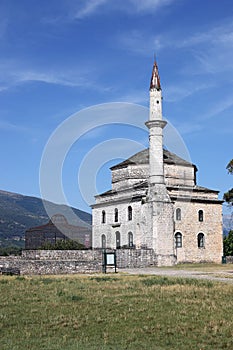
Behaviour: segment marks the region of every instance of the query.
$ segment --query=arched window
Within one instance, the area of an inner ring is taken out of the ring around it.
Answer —
[[[203,210],[199,210],[198,213],[198,220],[201,222],[203,222],[204,217],[203,212]]]
[[[133,246],[133,234],[134,233],[130,232],[128,234],[128,245],[131,249]]]
[[[120,249],[121,247],[120,237],[120,233],[118,230],[116,233],[116,249]]]
[[[205,246],[205,238],[203,233],[199,233],[197,237],[198,244],[198,248],[204,248]]]
[[[104,250],[106,247],[106,236],[103,234],[102,233],[101,240],[101,245]]]
[[[102,223],[105,223],[106,221],[106,213],[103,209],[102,214]]]
[[[114,217],[115,222],[118,222],[118,210],[119,209],[115,208],[115,219]]]
[[[132,220],[132,208],[130,205],[128,208],[128,219],[129,221]]]
[[[177,248],[181,248],[182,246],[182,234],[179,232],[178,231],[175,235],[175,247]]]
[[[176,220],[179,221],[181,220],[181,210],[182,209],[178,208],[176,210]]]

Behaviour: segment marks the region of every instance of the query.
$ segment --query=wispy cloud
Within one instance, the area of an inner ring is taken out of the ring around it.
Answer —
[[[132,6],[132,8],[138,12],[150,12],[153,10],[157,10],[162,7],[167,6],[174,2],[174,0],[135,0],[129,0]]]
[[[74,74],[73,76],[68,72],[65,74],[66,73],[48,72],[30,71],[26,71],[22,70],[22,71],[15,72],[12,76],[12,79],[15,84],[26,82],[30,82],[34,81],[46,83],[67,86],[71,87],[80,86],[84,86],[88,84],[88,80],[80,76]]]
[[[198,64],[194,66],[193,73],[196,74],[210,74],[233,71],[233,63],[232,59],[233,51],[233,26],[232,21],[226,21],[222,24],[211,28],[207,31],[198,31],[193,35],[172,41],[176,48],[181,49],[190,49],[194,57]]]
[[[29,68],[20,67],[20,63],[8,62],[0,62],[0,92],[6,90],[15,86],[27,83],[34,82],[41,82],[41,83],[58,85],[68,87],[79,87],[84,89],[88,88],[92,89],[96,91],[109,91],[112,87],[105,86],[97,81],[96,75],[93,79],[94,74],[91,69],[89,70],[84,67],[80,68],[78,71],[77,68],[67,70],[63,68],[55,70],[50,70],[47,68]]]
[[[212,106],[206,113],[202,114],[201,118],[199,119],[203,120],[207,120],[222,113],[227,110],[233,107],[233,95],[231,94],[228,95],[230,96],[227,96],[223,99],[218,100],[217,103],[212,104]]]
[[[88,81],[84,78],[80,76],[80,77],[69,76],[69,74],[61,74],[54,72],[45,72],[33,70],[16,69],[14,70],[10,70],[2,74],[1,80],[0,91],[8,90],[13,87],[18,85],[23,84],[30,82],[40,82],[48,84],[52,84],[70,87],[77,87],[81,86],[84,87],[88,85]]]
[[[185,33],[182,34],[164,31],[160,31],[159,34],[154,35],[144,30],[133,30],[120,33],[117,38],[118,46],[129,51],[146,56],[153,50],[156,52],[168,50],[171,51],[178,49],[188,51],[201,65],[203,71],[209,72],[220,71],[228,69],[233,69],[233,62],[231,58],[233,54],[233,21],[228,20],[221,24],[214,26],[208,30],[198,28],[196,32],[190,35]],[[195,73],[201,73],[194,68]]]
[[[233,43],[233,27],[232,18],[230,21],[226,21],[222,24],[217,25],[213,27],[206,31],[198,31],[194,34],[190,36],[183,39],[183,40],[179,39],[175,44],[179,47],[188,47],[202,44],[213,45],[219,44],[224,45],[228,45]]]
[[[193,82],[187,82],[183,81],[181,84],[169,85],[166,87],[165,96],[164,96],[167,102],[172,102],[176,101],[181,100],[191,95],[200,91],[206,90],[214,87],[215,85],[211,83],[196,82],[192,81]]]
[[[74,20],[82,20],[88,17],[94,16],[100,13],[103,14],[103,13],[107,14],[111,12],[118,12],[127,13],[127,15],[136,15],[140,16],[157,11],[164,7],[168,6],[175,2],[175,0],[116,0],[80,0],[77,2],[67,3],[66,8],[67,12],[63,12],[63,14],[53,18],[48,18],[44,19],[44,21],[51,24],[55,24],[65,19],[73,21]]]
[[[225,99],[217,102],[219,103],[213,103],[211,107],[205,112],[203,112],[195,118],[192,118],[189,123],[189,121],[184,122],[184,121],[180,124],[176,123],[176,127],[182,135],[193,134],[201,131],[205,129],[206,131],[209,127],[209,119],[216,117],[215,119],[217,120],[217,116],[221,115],[226,111],[230,109],[233,109],[233,96],[228,95]],[[232,135],[231,119],[229,119],[229,123],[226,128],[225,124],[220,126],[216,132],[225,133],[231,133]],[[231,116],[228,117],[231,118]]]
[[[74,12],[74,18],[79,19],[92,15],[97,11],[98,11],[100,7],[107,3],[107,0],[90,0],[84,2],[83,6],[80,6],[78,10]],[[80,5],[80,2],[79,3]]]

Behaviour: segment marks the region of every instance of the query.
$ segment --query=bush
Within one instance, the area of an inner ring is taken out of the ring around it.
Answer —
[[[227,236],[224,236],[223,242],[224,256],[233,256],[233,230],[231,230]]]
[[[18,255],[21,255],[22,250],[23,249],[18,247],[12,246],[8,246],[10,247],[1,247],[0,250],[0,256]]]
[[[48,242],[44,244],[39,248],[42,250],[81,250],[86,248],[84,245],[76,241],[72,240],[59,240],[54,244]]]

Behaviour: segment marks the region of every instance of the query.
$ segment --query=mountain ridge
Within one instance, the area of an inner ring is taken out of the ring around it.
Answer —
[[[91,214],[78,209],[66,205],[58,204],[43,200],[39,197],[23,195],[18,193],[0,190],[0,246],[5,246],[14,245],[22,247],[24,246],[24,238],[25,232],[28,228],[46,224],[50,219],[44,207],[43,203],[44,201],[49,209],[50,215],[59,214],[64,215],[70,224],[78,226],[87,226],[91,225],[92,218]],[[71,216],[70,213],[76,214]]]

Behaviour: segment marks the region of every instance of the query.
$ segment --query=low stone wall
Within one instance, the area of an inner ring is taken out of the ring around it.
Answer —
[[[102,251],[94,251],[88,250],[83,251],[79,250],[75,251],[71,251],[39,250],[28,250],[22,252],[22,256],[13,258],[12,257],[0,258],[0,270],[4,271],[4,269],[18,269],[22,275],[33,275],[64,274],[87,273],[94,273],[102,271]]]
[[[4,257],[0,258],[0,271],[5,269],[18,269],[22,275],[71,274],[80,273],[98,273],[102,272],[103,257],[102,250],[24,250],[21,257]],[[116,251],[117,268],[131,268],[153,266],[157,265],[157,260],[153,250],[147,250],[121,249]]]
[[[156,266],[157,264],[157,257],[153,249],[120,249],[116,251],[117,265],[118,268],[138,268],[143,267]]]
[[[21,275],[40,275],[61,274],[65,274],[88,273],[94,273],[102,271],[102,264],[97,263],[87,264],[86,262],[74,261],[68,261],[60,260],[62,261],[55,260],[57,261],[51,260],[27,260],[19,259],[15,260],[7,259],[3,261],[0,259],[0,271],[4,271],[19,270]]]
[[[68,261],[72,260],[73,261],[83,261],[87,262],[100,261],[100,259],[102,264],[102,251],[100,250],[25,250],[23,251],[22,252],[22,259],[29,260],[42,260],[40,261],[49,260],[54,260],[58,261],[63,260]]]
[[[22,256],[16,257],[0,257],[0,271],[20,271],[20,274],[25,275],[38,275],[61,274],[93,273],[101,273],[102,269],[103,259],[102,250],[26,250],[22,252]],[[116,251],[117,268],[140,268],[152,266],[157,266],[157,257],[152,249],[120,249]],[[226,264],[233,264],[233,256],[226,257]]]

